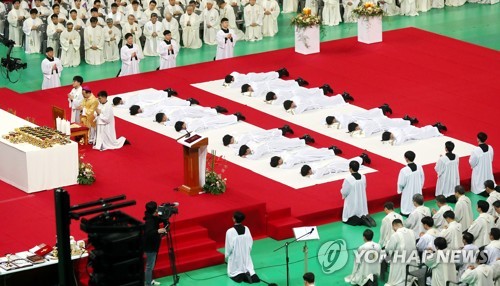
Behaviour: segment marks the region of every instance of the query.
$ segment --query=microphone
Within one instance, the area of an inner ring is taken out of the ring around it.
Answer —
[[[312,234],[315,229],[316,228],[312,228],[308,234],[310,234],[308,235]]]

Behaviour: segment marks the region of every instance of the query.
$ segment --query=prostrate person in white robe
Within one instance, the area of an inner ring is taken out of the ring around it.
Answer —
[[[81,76],[74,76],[73,79],[72,86],[73,88],[67,96],[68,96],[69,107],[71,108],[71,117],[70,122],[75,123],[80,123],[81,110],[81,106],[83,99],[82,87],[83,79]]]
[[[491,180],[486,180],[484,183],[485,191],[488,195],[487,199],[486,200],[488,203],[490,207],[488,211],[488,213],[494,217],[498,217],[494,207],[493,205],[496,201],[500,200],[500,193],[496,191],[494,182]]]
[[[359,120],[370,120],[381,117],[385,117],[385,112],[392,112],[392,109],[390,109],[389,105],[382,105],[380,107],[348,114],[347,113],[343,114],[334,112],[330,115],[325,118],[326,123],[328,127],[335,127],[338,129],[343,129],[348,128],[349,124],[355,122]]]
[[[167,118],[170,125],[172,125],[185,117],[199,118],[217,115],[217,110],[206,107],[190,108],[183,108],[186,107],[190,107],[194,104],[198,104],[197,100],[193,98],[188,98],[186,101],[179,98],[170,98],[170,97],[153,104],[146,104],[142,102],[139,102],[129,107],[130,115],[147,118],[150,117],[155,117],[157,113],[166,113],[173,118]]]
[[[469,228],[473,221],[472,205],[471,201],[465,194],[465,190],[463,186],[459,185],[455,187],[455,195],[457,199],[457,202],[455,206],[455,217],[456,221],[462,225],[463,232]]]
[[[459,158],[453,152],[455,145],[452,141],[447,141],[445,144],[445,150],[446,154],[440,157],[436,164],[434,169],[437,173],[437,180],[435,194],[436,196],[441,195],[445,196],[447,201],[451,203],[456,203],[455,191],[455,187],[460,184],[459,165]]]
[[[433,217],[428,216],[421,218],[421,223],[425,231],[424,232],[419,234],[419,238],[416,244],[417,249],[420,254],[424,253],[427,249],[435,249],[434,243],[434,239],[439,236],[439,230],[437,230],[434,226],[434,222],[432,218]]]
[[[320,179],[329,175],[344,172],[349,172],[349,165],[350,161],[356,161],[360,164],[364,164],[366,157],[358,156],[360,157],[355,157],[348,160],[340,157],[333,158],[330,162],[325,165],[317,167],[312,168],[312,167],[306,164],[301,167],[300,173],[302,177],[308,177],[312,179]]]
[[[340,7],[339,0],[325,0],[324,2],[324,6],[322,12],[323,24],[324,24],[328,26],[334,26],[339,25],[342,20],[340,11]]]
[[[85,56],[85,60],[87,64],[92,65],[99,65],[104,63],[104,40],[105,40],[103,28],[97,24],[97,20],[98,21],[96,17],[91,17],[90,20],[91,26],[84,29],[84,38]]]
[[[38,11],[35,9],[30,9],[30,17],[23,22],[23,31],[25,35],[25,50],[26,54],[37,53],[41,53],[41,46],[42,38],[41,25],[43,24],[42,20],[38,16]]]
[[[417,16],[419,15],[417,11],[416,2],[416,0],[403,0],[402,2],[401,0],[401,5],[400,9],[401,15],[408,16]]]
[[[415,240],[420,237],[420,233],[425,232],[421,221],[423,217],[431,216],[431,212],[429,208],[423,205],[424,201],[422,194],[415,194],[413,197],[413,203],[415,208],[410,214],[404,223],[404,226],[409,229],[413,230],[414,234]]]
[[[198,15],[194,11],[193,6],[188,6],[186,9],[186,13],[181,16],[180,20],[180,24],[182,28],[182,32],[183,44],[185,48],[197,49],[202,47],[202,43],[199,32],[200,26],[200,19]]]
[[[485,246],[485,251],[488,255],[489,259],[488,258],[488,263],[489,265],[493,265],[497,260],[500,260],[500,229],[495,227],[491,229],[490,234],[490,242],[489,244]]]
[[[250,283],[257,283],[261,281],[255,272],[251,256],[251,252],[253,243],[253,239],[251,234],[249,228],[242,224],[246,216],[242,212],[236,211],[233,215],[234,226],[226,231],[225,244],[225,257],[227,260],[227,266],[228,276],[233,280],[239,283],[244,281]]]
[[[424,184],[425,178],[423,170],[421,166],[414,163],[416,155],[413,151],[407,151],[404,155],[407,165],[400,170],[398,178],[397,187],[397,193],[401,195],[401,214],[406,215],[410,214],[414,209],[415,207],[412,201],[415,194],[422,194],[422,189]]]
[[[342,1],[344,8],[344,12],[343,17],[344,23],[356,23],[358,19],[358,17],[353,11],[358,5],[360,1],[361,0],[344,0],[346,1]]]
[[[167,30],[171,32],[172,39],[173,39],[178,43],[180,43],[181,38],[180,37],[179,28],[179,24],[177,20],[178,19],[173,18],[171,14],[170,15],[169,13],[165,15],[165,17],[162,22],[164,30]]]
[[[125,43],[126,41],[125,35],[129,33],[132,35],[133,39],[133,43],[137,45],[137,47],[141,47],[141,43],[140,39],[142,35],[142,30],[139,25],[135,22],[136,17],[135,19],[134,15],[128,15],[127,18],[127,22],[123,25],[122,26],[122,32],[124,36]],[[142,47],[141,49],[141,54],[142,52]]]
[[[390,271],[386,286],[394,286],[405,285],[405,280],[406,266],[410,261],[413,265],[419,263],[412,258],[415,256],[409,256],[416,252],[416,245],[413,231],[404,227],[402,221],[398,219],[395,219],[392,224],[395,232],[390,238],[385,249],[388,255],[392,257],[390,265]],[[417,255],[416,259],[418,259]]]
[[[301,97],[294,97],[290,100],[286,100],[283,104],[284,109],[292,114],[300,114],[306,111],[333,107],[336,106],[345,105],[346,103],[342,95],[339,94],[334,96],[329,97],[325,96],[318,96],[305,98]]]
[[[223,136],[222,141],[224,146],[234,149],[237,154],[241,146],[246,144],[250,142],[259,143],[276,139],[286,135],[287,133],[293,134],[293,130],[287,125],[284,125],[283,127],[266,130],[255,130],[233,135],[227,134]]]
[[[489,205],[486,201],[482,200],[477,202],[477,210],[479,215],[469,228],[468,227],[467,232],[471,233],[474,237],[474,245],[481,247],[487,245],[490,241],[489,234],[494,225],[494,218],[488,213]]]
[[[445,212],[443,216],[447,223],[447,226],[440,232],[439,236],[443,237],[446,239],[449,249],[456,250],[462,249],[464,245],[462,238],[462,232],[463,232],[461,224],[455,221],[455,216],[454,212],[450,210]]]
[[[248,142],[247,144],[241,145],[238,151],[238,155],[243,158],[245,158],[253,160],[257,160],[270,153],[274,153],[281,152],[288,150],[299,149],[297,148],[303,147],[312,142],[310,136],[306,135],[299,138],[293,138],[279,137],[272,140],[266,141],[259,144],[252,142]]]
[[[495,286],[493,278],[496,274],[491,266],[487,264],[488,259],[488,255],[484,251],[480,251],[477,256],[476,265],[472,265],[468,267],[462,275],[461,274],[460,281],[462,283],[466,283],[470,286]]]
[[[196,106],[173,107],[174,106],[169,107],[167,106],[162,108],[159,113],[155,114],[155,122],[168,126],[172,126],[176,122],[181,120],[185,118],[201,118],[206,117],[215,116],[220,113],[224,113],[226,110],[219,106],[212,108],[195,105]]]
[[[213,6],[213,0],[208,0],[206,3],[207,7],[202,12],[201,16],[203,23],[203,39],[205,44],[210,45],[214,45],[218,44],[216,36],[219,26],[219,13]]]
[[[392,222],[396,219],[403,221],[403,217],[399,214],[394,211],[394,203],[390,202],[386,202],[384,205],[384,212],[386,215],[382,220],[380,230],[380,238],[379,243],[382,248],[385,248],[391,236],[394,232],[393,228],[392,227]]]
[[[80,34],[73,29],[73,23],[68,21],[66,29],[62,32],[60,37],[61,53],[61,59],[63,67],[75,67],[80,65],[81,58],[80,55],[81,38]]]
[[[299,85],[297,81],[293,80],[283,80],[279,78],[277,79],[263,81],[251,82],[247,84],[243,84],[241,87],[241,94],[251,97],[262,97],[266,96],[268,92],[273,91],[280,93],[286,93],[294,94],[299,97],[319,96],[323,97],[323,92],[318,89],[307,89],[303,88],[298,91]]]
[[[400,6],[399,8],[396,4],[396,1],[392,0],[379,0],[378,2],[380,6],[383,10],[384,11],[384,15],[389,16],[401,15],[400,14]]]
[[[176,67],[176,58],[178,55],[180,48],[179,44],[172,37],[171,31],[166,30],[163,33],[164,39],[158,45],[157,51],[159,55],[160,63],[159,69],[161,70]]]
[[[238,37],[233,30],[229,28],[229,22],[227,18],[221,18],[221,29],[216,33],[217,47],[216,55],[215,59],[218,60],[232,58],[234,54],[234,49],[237,39],[238,41]]]
[[[400,145],[408,141],[415,140],[422,140],[430,138],[444,136],[439,132],[448,130],[445,126],[439,123],[433,125],[429,125],[422,127],[409,126],[401,128],[391,128],[387,131],[383,132],[382,137],[382,142],[388,142],[393,145]]]
[[[237,88],[241,88],[243,84],[248,84],[251,82],[266,81],[284,77],[285,76],[289,76],[289,74],[285,67],[281,69],[276,71],[268,72],[254,73],[242,74],[235,71],[225,76],[224,83],[223,85],[227,87]]]
[[[142,53],[142,49],[138,45],[134,43],[134,38],[131,33],[127,33],[125,36],[126,43],[121,47],[120,54],[122,64],[119,76],[124,76],[129,75],[136,74],[140,73],[139,63],[144,57]]]
[[[456,283],[457,282],[457,274],[456,267],[451,258],[447,261],[442,258],[447,257],[451,257],[452,253],[446,240],[442,237],[436,237],[433,243],[436,247],[436,251],[430,251],[426,253],[426,259],[425,264],[432,270],[432,275],[431,286],[447,286],[448,281]]]
[[[12,3],[12,9],[8,12],[7,18],[9,25],[9,40],[13,40],[15,43],[14,47],[20,47],[22,43],[23,32],[22,27],[23,29],[23,21],[29,17],[28,12],[20,7],[20,0],[14,0]]]
[[[486,143],[488,137],[486,133],[480,131],[477,136],[478,146],[473,150],[469,160],[470,165],[472,169],[471,184],[471,192],[478,194],[482,193],[484,191],[483,187],[486,180],[490,180],[494,181],[494,178],[492,169],[492,165],[494,154],[493,148]]]
[[[244,14],[245,32],[245,37],[247,41],[257,41],[262,40],[262,29],[264,14],[264,9],[258,4],[256,4],[256,0],[249,0],[249,5],[245,6],[244,10]]]
[[[163,39],[162,35],[164,30],[163,29],[163,23],[158,22],[158,18],[156,13],[151,13],[151,20],[146,23],[143,28],[143,33],[146,38],[146,42],[145,43],[143,52],[144,56],[158,56],[158,45]]]
[[[278,2],[275,0],[261,0],[261,4],[264,10],[262,29],[262,33],[264,37],[272,37],[278,33],[278,17],[280,13],[280,8]]]
[[[438,195],[436,198],[436,203],[439,209],[438,210],[434,209],[432,209],[433,218],[435,227],[440,230],[444,229],[447,225],[447,223],[443,216],[443,214],[447,211],[452,211],[452,209],[446,202],[446,198],[442,195]]]
[[[318,161],[322,161],[332,159],[338,154],[342,151],[335,146],[332,146],[328,148],[302,148],[296,151],[285,152],[276,156],[271,157],[270,162],[271,167],[275,168],[288,169],[292,168],[297,165],[301,164],[305,164]]]
[[[60,43],[60,37],[61,33],[65,30],[64,26],[58,21],[58,16],[54,14],[53,13],[51,17],[48,21],[47,30],[46,29],[47,37],[47,47],[52,47],[55,51],[59,51]]]
[[[237,38],[242,40],[245,39],[245,34],[240,30],[236,24],[236,19],[235,12],[234,8],[227,3],[223,0],[218,0],[217,2],[219,9],[219,14],[221,19],[223,18],[227,18],[229,22],[229,28],[233,30],[236,34]]]
[[[197,133],[201,132],[205,130],[214,129],[220,128],[238,123],[240,121],[244,121],[245,117],[240,113],[238,112],[232,115],[221,115],[199,118],[187,118],[182,121],[177,121],[174,125],[175,130],[178,132],[182,132],[189,133],[193,132]]]
[[[104,29],[104,36],[105,40],[104,47],[104,57],[105,61],[109,62],[116,61],[120,59],[119,49],[118,48],[118,44],[121,39],[121,32],[117,27],[113,25],[113,20],[108,18],[106,21],[107,25]]]
[[[373,258],[379,258],[381,255],[381,246],[377,243],[372,241],[374,234],[372,230],[366,229],[363,233],[364,244],[358,247],[357,251],[356,260],[353,267],[352,274],[344,278],[344,281],[352,285],[364,285],[370,281],[377,284],[377,278],[380,274],[380,264],[378,260]]]
[[[115,121],[112,107],[111,102],[107,100],[107,96],[108,96],[106,91],[99,91],[98,96],[99,104],[96,110],[96,138],[95,143],[93,149],[99,150],[101,151],[113,149],[117,149],[121,148],[125,144],[129,144],[125,137],[116,138]]]
[[[46,50],[46,58],[42,61],[41,65],[41,69],[43,74],[42,90],[61,86],[60,79],[61,74],[63,69],[61,62],[58,58],[54,57],[54,51],[52,47],[48,47]]]

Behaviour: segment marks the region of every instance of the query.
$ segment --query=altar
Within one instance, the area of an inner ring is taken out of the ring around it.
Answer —
[[[76,184],[78,175],[78,145],[74,142],[64,145],[56,145],[50,148],[43,149],[27,143],[14,144],[1,137],[17,128],[25,126],[37,127],[37,125],[16,116],[4,110],[0,110],[0,180],[1,180],[27,193],[32,193],[56,188]]]

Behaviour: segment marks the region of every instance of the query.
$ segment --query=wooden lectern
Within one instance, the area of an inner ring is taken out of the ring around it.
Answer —
[[[200,160],[200,156],[206,156],[206,148],[208,144],[208,138],[202,136],[198,134],[194,134],[187,138],[182,138],[179,142],[183,145],[184,167],[184,184],[178,188],[179,190],[190,195],[194,195],[199,194],[203,187],[200,183],[200,181],[204,181],[205,172],[204,172],[205,165],[206,159]],[[203,176],[202,180],[199,176]],[[202,172],[200,172],[200,169],[204,171]]]

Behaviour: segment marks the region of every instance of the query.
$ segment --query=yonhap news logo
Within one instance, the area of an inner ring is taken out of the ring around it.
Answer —
[[[343,268],[347,264],[348,258],[348,253],[346,241],[342,239],[336,239],[338,240],[328,241],[323,244],[318,251],[318,261],[321,267],[321,270],[326,274],[331,274]]]

